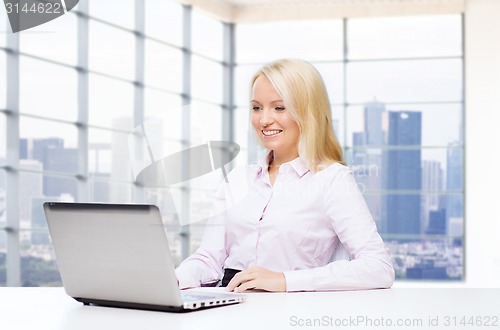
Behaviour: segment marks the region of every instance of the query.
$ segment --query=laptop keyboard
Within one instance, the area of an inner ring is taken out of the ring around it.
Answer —
[[[182,292],[182,297],[183,301],[188,302],[190,302],[202,300],[208,300],[215,299],[216,297],[208,295],[195,294],[183,293]]]

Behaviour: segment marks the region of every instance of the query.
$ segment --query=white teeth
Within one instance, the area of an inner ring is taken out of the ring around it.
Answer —
[[[280,130],[274,130],[270,131],[262,131],[263,134],[267,136],[275,135],[280,133],[282,131]]]

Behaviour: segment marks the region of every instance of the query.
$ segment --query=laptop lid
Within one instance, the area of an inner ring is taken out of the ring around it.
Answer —
[[[131,205],[46,202],[44,208],[64,288],[68,295],[80,301],[121,302],[136,304],[182,307],[183,303],[177,281],[167,239],[159,210],[155,205]]]

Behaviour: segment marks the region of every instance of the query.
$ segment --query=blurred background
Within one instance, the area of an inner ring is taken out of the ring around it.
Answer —
[[[263,154],[249,128],[249,79],[262,64],[280,58],[300,58],[311,62],[323,76],[330,97],[334,129],[380,231],[393,257],[398,285],[500,286],[499,205],[494,189],[499,183],[497,146],[491,146],[499,123],[500,85],[500,0],[205,0],[81,0],[77,7],[63,16],[35,28],[12,34],[5,11],[0,10],[0,286],[53,286],[61,284],[41,204],[47,201],[126,203],[153,203],[161,207],[172,251],[177,264],[198,247],[204,229],[204,221],[181,226],[167,198],[174,190],[187,201],[182,211],[193,214],[211,209],[211,199],[203,197],[217,189],[220,177],[194,189],[188,183],[176,187],[146,188],[136,185],[128,153],[128,135],[136,126],[154,117],[167,118],[171,125],[165,143],[180,149],[190,145],[193,121],[203,122],[208,139],[238,142],[242,152],[225,168],[256,162]],[[203,111],[188,111],[192,107]]]

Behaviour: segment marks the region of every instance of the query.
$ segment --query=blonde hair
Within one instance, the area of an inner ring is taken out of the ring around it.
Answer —
[[[263,75],[267,77],[283,100],[286,110],[297,123],[300,129],[298,148],[299,156],[305,160],[309,168],[314,172],[318,172],[333,163],[343,163],[342,150],[333,130],[329,98],[322,78],[318,71],[307,61],[293,59],[283,59],[272,62],[261,67],[251,80],[251,89],[259,76]]]

